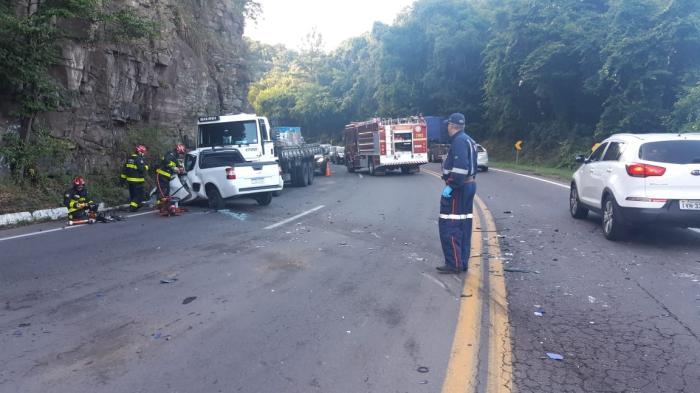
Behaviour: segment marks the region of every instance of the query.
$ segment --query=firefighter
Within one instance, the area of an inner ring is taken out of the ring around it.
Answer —
[[[85,182],[84,178],[80,176],[76,176],[72,181],[72,187],[64,193],[64,205],[68,210],[68,216],[70,221],[94,219],[97,217],[98,205],[91,199],[85,186]]]
[[[179,165],[178,158],[186,153],[186,147],[182,144],[177,144],[173,150],[168,152],[162,157],[159,165],[156,171],[156,175],[158,187],[159,197],[157,204],[160,205],[162,200],[169,200],[170,192],[170,182],[173,176],[177,174],[182,173],[182,169]]]
[[[473,139],[465,133],[465,116],[460,113],[454,113],[447,119],[450,142],[450,147],[448,154],[443,163],[443,178],[446,184],[441,196],[439,226],[439,232],[443,251],[445,258],[445,265],[436,268],[440,273],[451,274],[458,274],[468,269],[468,262],[471,246],[473,203],[476,191],[477,156],[476,145]]]
[[[143,202],[145,189],[145,173],[149,170],[149,166],[145,162],[144,156],[147,152],[147,148],[143,145],[140,144],[135,147],[135,153],[131,154],[130,156],[124,164],[121,176],[122,181],[128,183],[130,198],[130,210],[133,212],[137,211],[141,206]]]

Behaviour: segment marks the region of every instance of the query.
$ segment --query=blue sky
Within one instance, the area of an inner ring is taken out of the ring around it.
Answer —
[[[391,23],[399,12],[412,4],[414,0],[261,0],[257,0],[263,6],[263,14],[256,24],[251,22],[247,23],[245,35],[257,40],[270,44],[282,43],[290,48],[298,49],[304,37],[314,28],[324,37],[325,49],[330,50],[334,48],[345,39],[359,35],[371,29],[374,22],[379,21],[386,23]]]

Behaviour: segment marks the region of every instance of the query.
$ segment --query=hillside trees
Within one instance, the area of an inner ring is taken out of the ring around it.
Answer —
[[[298,79],[300,88],[287,89],[294,96],[316,91],[320,102],[329,104],[314,106],[314,121],[297,111],[294,121],[307,124],[311,132],[321,132],[316,123],[332,117],[323,127],[376,116],[445,115],[455,111],[465,112],[469,131],[479,139],[492,141],[491,145],[511,146],[515,139],[527,139],[531,158],[559,162],[569,159],[571,152],[588,148],[593,142],[617,132],[659,132],[698,131],[700,123],[700,2],[692,0],[561,0],[554,2],[507,0],[418,0],[391,25],[376,23],[371,32],[347,41],[333,52],[318,57],[319,63]],[[274,118],[278,114],[260,106],[255,108]],[[274,71],[294,76],[295,67]]]

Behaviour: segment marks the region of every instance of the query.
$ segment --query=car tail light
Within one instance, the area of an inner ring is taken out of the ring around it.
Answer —
[[[226,178],[229,180],[235,180],[236,178],[235,171],[233,167],[227,167],[226,170]]]
[[[635,163],[626,165],[626,169],[629,176],[634,177],[641,177],[662,176],[665,174],[666,168],[652,165]]]

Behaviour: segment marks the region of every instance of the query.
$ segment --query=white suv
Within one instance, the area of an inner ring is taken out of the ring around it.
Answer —
[[[583,165],[573,174],[570,195],[570,214],[577,219],[585,218],[590,209],[603,215],[602,226],[605,237],[614,241],[624,235],[627,228],[634,224],[665,225],[684,227],[700,227],[700,134],[691,134],[616,134],[603,141],[588,157],[578,156],[575,160]]]
[[[487,150],[482,146],[478,144],[476,145],[477,151],[477,163],[478,169],[487,172],[489,167],[489,159]]]

